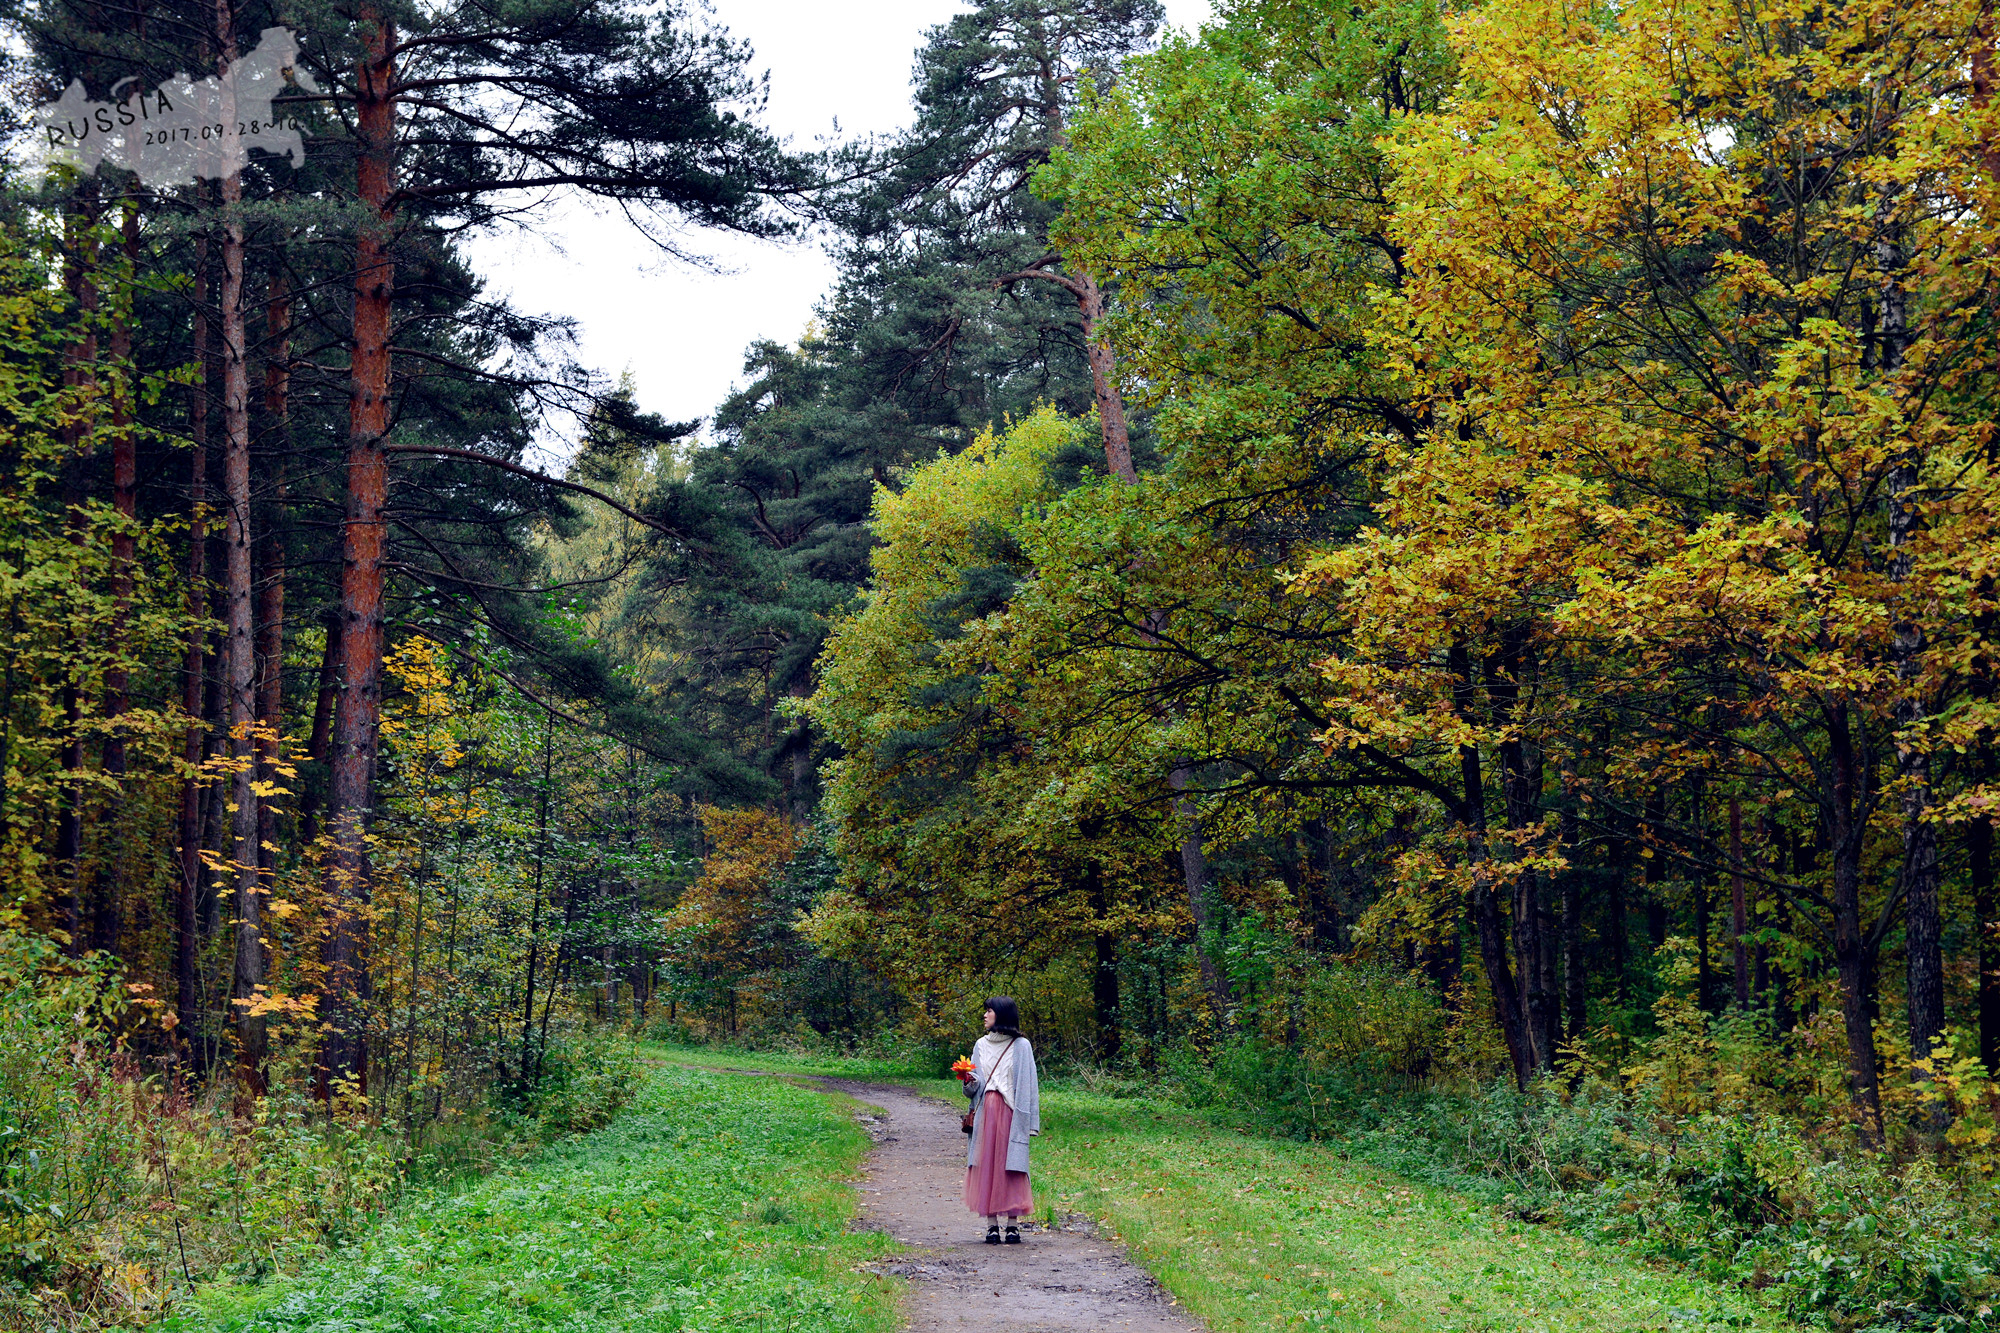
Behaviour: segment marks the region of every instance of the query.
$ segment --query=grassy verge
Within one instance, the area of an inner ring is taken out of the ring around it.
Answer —
[[[1784,1327],[1744,1293],[1637,1261],[1619,1251],[1546,1228],[1505,1221],[1464,1197],[1346,1159],[1329,1146],[1256,1137],[1230,1131],[1170,1105],[1055,1088],[1044,1099],[1044,1135],[1037,1141],[1040,1201],[1097,1217],[1215,1333],[1290,1327],[1447,1333]]]
[[[910,1062],[895,1060],[821,1056],[772,1051],[754,1051],[722,1046],[685,1047],[646,1042],[638,1047],[646,1058],[668,1064],[697,1069],[753,1071],[767,1073],[831,1077],[848,1080],[899,1085],[935,1092],[949,1091],[957,1095],[958,1080],[918,1074]]]
[[[900,1326],[895,1283],[854,1270],[896,1248],[884,1237],[845,1231],[856,1202],[848,1181],[868,1145],[843,1100],[774,1079],[744,1079],[661,1063],[629,1110],[605,1130],[561,1141],[533,1160],[502,1170],[459,1195],[413,1201],[362,1242],[297,1279],[254,1287],[211,1287],[168,1328],[236,1333],[270,1330],[415,1330],[496,1333],[554,1328],[689,1333],[724,1329],[885,1333]]]
[[[1054,1079],[1044,1086],[1044,1133],[1036,1142],[1037,1203],[1041,1208],[1089,1214],[1118,1239],[1215,1333],[1292,1328],[1405,1333],[1531,1333],[1536,1330],[1680,1330],[1784,1327],[1745,1293],[1641,1261],[1618,1248],[1504,1219],[1462,1195],[1344,1158],[1335,1147],[1242,1134],[1173,1104],[1102,1096]],[[951,1097],[954,1082],[913,1077],[899,1066],[873,1071],[867,1063],[767,1053],[666,1048],[656,1054],[669,1061],[894,1083]]]

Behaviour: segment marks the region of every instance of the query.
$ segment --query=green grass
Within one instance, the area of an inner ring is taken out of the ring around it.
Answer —
[[[1036,1204],[1045,1212],[1072,1211],[1092,1217],[1215,1333],[1293,1328],[1375,1333],[1507,1333],[1778,1328],[1785,1324],[1750,1296],[1548,1228],[1509,1222],[1463,1196],[1343,1158],[1335,1146],[1277,1140],[1233,1131],[1174,1104],[1099,1096],[1060,1079],[1043,1085],[1043,1134],[1035,1143]],[[951,1099],[955,1081],[871,1073],[865,1063],[738,1051],[660,1049],[663,1060],[898,1083]]]
[[[747,1050],[725,1046],[684,1047],[640,1042],[639,1049],[649,1059],[691,1068],[746,1070],[771,1073],[831,1077],[862,1082],[893,1084],[932,1091],[949,1091],[956,1095],[957,1079],[918,1076],[907,1060],[875,1059]]]
[[[649,1333],[703,1333],[707,1330],[826,1330],[830,1333],[883,1333],[899,1327],[897,1283],[856,1269],[898,1248],[883,1236],[845,1231],[857,1203],[849,1184],[868,1143],[852,1118],[852,1103],[778,1079],[734,1077],[658,1063],[639,1097],[610,1128],[569,1139],[458,1194],[412,1201],[359,1244],[324,1261],[301,1279],[208,1288],[169,1328],[233,1333],[289,1330],[513,1333],[517,1330],[645,1330]]]
[[[862,1333],[897,1329],[898,1283],[857,1270],[897,1248],[884,1237],[845,1232],[856,1201],[847,1185],[868,1145],[846,1101],[781,1078],[713,1073],[702,1065],[878,1081],[954,1096],[953,1081],[915,1078],[905,1065],[759,1053],[653,1047],[648,1087],[611,1128],[563,1142],[454,1196],[413,1200],[364,1240],[297,1279],[210,1288],[168,1326],[183,1333],[276,1333],[280,1330],[513,1333],[517,1330],[821,1330]],[[1550,1229],[1505,1221],[1463,1197],[1342,1158],[1335,1148],[1241,1134],[1172,1104],[1106,1097],[1056,1079],[1044,1086],[1044,1134],[1036,1143],[1036,1196],[1043,1211],[1090,1215],[1216,1333],[1293,1328],[1405,1333],[1549,1333],[1780,1327],[1749,1297]]]
[[[1169,1104],[1104,1097],[1061,1087],[1044,1090],[1044,1134],[1036,1141],[1039,1203],[1091,1215],[1216,1333],[1287,1328],[1443,1333],[1754,1328],[1785,1326],[1746,1294],[1638,1261],[1620,1251],[1553,1230],[1504,1220],[1469,1200],[1341,1157],[1331,1146],[1244,1136]]]

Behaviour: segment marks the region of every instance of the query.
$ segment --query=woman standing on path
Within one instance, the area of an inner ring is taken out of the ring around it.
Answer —
[[[974,1113],[964,1198],[967,1208],[987,1219],[986,1244],[1002,1243],[1000,1218],[1006,1217],[1005,1244],[1021,1243],[1015,1219],[1032,1209],[1029,1175],[1029,1137],[1040,1132],[1038,1080],[1032,1045],[1020,1032],[1018,1007],[1012,997],[998,996],[987,999],[983,1019],[987,1032],[975,1044],[972,1055],[973,1069],[964,1079],[965,1094],[973,1101]]]

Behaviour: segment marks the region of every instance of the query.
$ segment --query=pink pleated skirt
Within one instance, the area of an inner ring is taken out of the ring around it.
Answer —
[[[1024,1215],[1032,1210],[1032,1202],[1028,1172],[1005,1170],[1013,1111],[998,1091],[988,1091],[984,1097],[975,1164],[968,1166],[963,1200],[970,1211],[979,1216]]]

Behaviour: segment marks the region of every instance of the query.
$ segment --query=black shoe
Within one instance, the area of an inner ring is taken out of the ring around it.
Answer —
[[[1006,1227],[1004,1244],[1021,1244],[1021,1237],[1017,1228],[1013,1226]]]
[[[1001,1234],[998,1227],[993,1227],[988,1229],[985,1235],[985,1243],[991,1245],[1001,1244]]]

